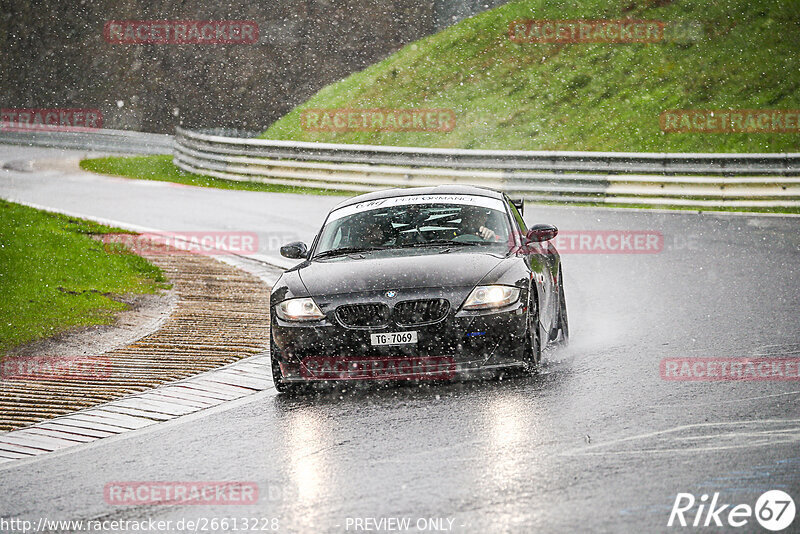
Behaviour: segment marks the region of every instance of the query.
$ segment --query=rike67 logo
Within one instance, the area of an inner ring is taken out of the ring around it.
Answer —
[[[709,494],[704,494],[697,500],[693,494],[687,493],[679,493],[676,498],[670,514],[667,526],[718,527],[742,527],[752,523],[753,517],[764,528],[770,531],[781,531],[789,527],[794,521],[796,513],[795,503],[790,495],[780,490],[771,490],[762,494],[756,501],[754,507],[747,504],[732,505],[719,503],[719,493],[714,493],[709,502]]]

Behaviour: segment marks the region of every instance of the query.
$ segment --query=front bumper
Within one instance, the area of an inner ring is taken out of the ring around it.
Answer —
[[[435,324],[413,327],[390,325],[381,328],[367,329],[346,328],[332,318],[313,323],[291,323],[282,320],[272,313],[272,357],[280,366],[283,379],[288,382],[343,380],[444,380],[458,377],[490,373],[497,369],[522,365],[527,316],[527,311],[522,300],[505,308],[488,312],[450,312],[445,319]],[[370,335],[375,333],[404,332],[416,330],[418,341],[412,345],[372,346]]]

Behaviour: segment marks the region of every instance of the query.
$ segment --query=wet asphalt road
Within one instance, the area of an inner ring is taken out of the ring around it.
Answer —
[[[677,492],[720,494],[720,502],[752,504],[767,489],[782,489],[800,501],[800,381],[676,382],[662,380],[658,364],[667,357],[800,356],[800,284],[800,218],[594,210],[527,206],[526,221],[554,223],[563,230],[651,230],[664,234],[664,250],[656,254],[563,254],[564,277],[572,334],[571,346],[548,351],[539,376],[417,387],[338,389],[309,397],[283,398],[272,389],[227,406],[13,466],[0,468],[0,518],[163,520],[248,517],[278,518],[279,532],[356,532],[355,519],[410,518],[411,531],[446,532],[647,532],[685,530],[666,526]],[[231,229],[272,233],[276,227],[311,236],[328,208],[340,199],[200,189],[76,175],[0,171],[0,196],[158,229]],[[261,492],[257,506],[115,506],[104,503],[103,486],[114,481],[219,481],[257,481]],[[29,156],[34,152],[0,145],[0,161]],[[737,532],[766,532],[752,519]],[[785,532],[800,531],[800,518]]]

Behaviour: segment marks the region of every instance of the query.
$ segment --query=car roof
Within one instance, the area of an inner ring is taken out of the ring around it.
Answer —
[[[422,195],[439,195],[443,194],[466,195],[481,196],[503,200],[503,194],[497,191],[481,187],[465,185],[438,185],[440,186],[426,187],[394,188],[364,194],[352,197],[337,204],[331,211],[347,206],[367,201],[403,196]]]

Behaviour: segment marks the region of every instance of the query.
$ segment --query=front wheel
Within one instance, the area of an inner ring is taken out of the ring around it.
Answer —
[[[527,329],[524,342],[523,361],[523,369],[526,374],[536,374],[542,355],[540,332],[538,321],[538,306],[536,302],[535,297],[531,297],[531,302],[528,312]]]
[[[560,270],[559,273],[558,289],[559,297],[559,307],[558,324],[557,328],[558,332],[557,336],[558,344],[567,345],[569,340],[569,327],[566,303],[563,286],[563,278]]]

